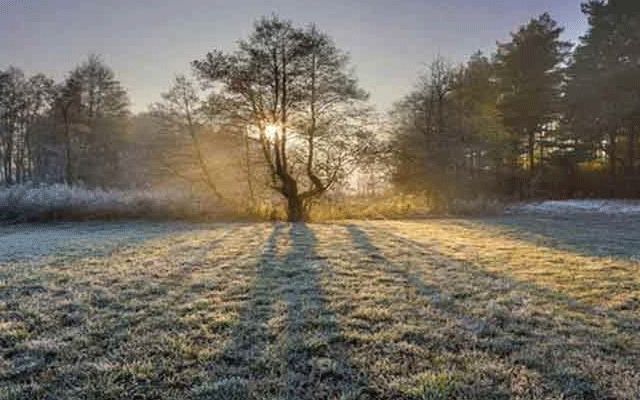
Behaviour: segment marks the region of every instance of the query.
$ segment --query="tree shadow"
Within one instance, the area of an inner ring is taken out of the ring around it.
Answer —
[[[8,231],[3,229],[0,232],[0,266],[22,263],[28,263],[33,266],[40,266],[58,262],[62,258],[64,262],[79,261],[91,258],[107,257],[131,248],[179,234],[202,229],[217,230],[221,229],[223,225],[169,222],[131,221],[100,222],[92,221],[80,221],[76,222],[56,222],[32,224],[21,224]]]
[[[304,223],[292,224],[290,232],[291,249],[282,266],[287,282],[282,294],[287,308],[285,357],[287,368],[285,383],[285,399],[332,399],[347,395],[353,398],[366,398],[374,393],[368,386],[366,377],[357,371],[345,358],[345,350],[341,341],[342,331],[338,323],[338,317],[328,306],[329,301],[322,287],[320,274],[327,265],[323,257],[316,254],[317,239],[312,230]]]
[[[613,310],[607,310],[589,305],[551,289],[538,286],[534,283],[514,279],[499,273],[477,268],[451,258],[445,254],[438,252],[426,244],[418,242],[390,232],[377,230],[383,235],[392,240],[430,257],[438,265],[448,264],[459,265],[463,267],[466,274],[471,274],[472,278],[486,279],[497,282],[505,282],[497,286],[513,290],[521,290],[546,300],[566,307],[576,312],[596,317],[605,317],[615,321],[614,325],[617,333],[625,331],[635,331],[635,327],[630,327],[627,320],[623,318],[619,318]],[[358,233],[351,233],[354,243],[364,252],[373,252],[375,258],[379,249],[371,244],[365,232],[353,225],[349,225],[346,230],[357,229]],[[431,287],[427,285],[420,291],[427,294],[431,291]],[[358,245],[355,240],[361,240],[363,244]],[[413,280],[418,279],[410,274],[409,278]]]
[[[604,257],[610,257],[624,259],[635,258],[638,262],[640,255],[640,216],[634,215],[611,215],[594,213],[552,214],[532,214],[525,214],[483,218],[475,221],[484,225],[499,227],[508,230],[508,235],[520,240],[550,248],[569,251],[587,256]]]
[[[194,270],[207,268],[215,269],[217,258],[209,263],[203,260],[205,252],[213,252],[237,231],[234,227],[222,231],[216,226],[211,235],[202,235],[201,246],[191,246],[188,239],[154,243],[154,239],[161,238],[159,233],[151,239],[136,237],[121,248],[116,248],[105,256],[88,265],[81,259],[66,258],[65,268],[59,269],[55,266],[35,274],[29,271],[12,271],[16,283],[23,272],[22,283],[0,288],[0,302],[6,306],[0,310],[0,324],[11,314],[23,320],[28,315],[28,335],[12,337],[11,346],[0,346],[0,357],[10,364],[0,369],[0,394],[5,386],[28,390],[31,382],[38,381],[41,373],[46,373],[52,378],[39,381],[34,392],[19,398],[65,398],[81,392],[90,398],[101,398],[108,389],[112,398],[160,397],[182,385],[189,373],[182,357],[184,353],[176,347],[167,347],[168,339],[185,338],[190,330],[179,320],[185,305],[196,299],[204,299],[211,291],[212,285],[206,280],[191,279]],[[130,365],[156,362],[155,376],[142,380],[127,372]],[[91,366],[95,359],[114,366],[109,371]],[[120,374],[116,384],[108,379],[114,374]],[[187,233],[185,229],[176,229],[174,233]],[[178,253],[186,253],[183,257],[176,260]],[[164,250],[146,252],[149,248]],[[174,369],[176,362],[182,366]],[[0,334],[0,341],[7,335]]]
[[[266,243],[248,303],[232,335],[232,341],[215,364],[211,366],[218,378],[229,380],[241,378],[244,389],[232,392],[244,398],[303,399],[332,399],[341,398],[364,399],[376,397],[368,387],[366,377],[354,369],[345,358],[345,351],[340,340],[342,336],[337,317],[328,307],[328,300],[321,286],[321,273],[325,260],[315,252],[317,241],[312,230],[305,223],[285,224],[277,223]],[[282,258],[278,257],[278,242],[288,240],[290,251]],[[229,392],[215,390],[208,395],[229,395]],[[285,227],[289,227],[289,235],[284,234]]]
[[[284,224],[276,223],[266,243],[258,264],[257,275],[250,293],[247,299],[248,303],[241,315],[232,335],[232,341],[226,347],[221,356],[211,367],[213,373],[219,379],[242,379],[248,382],[256,382],[253,390],[274,395],[278,393],[278,383],[272,372],[277,367],[267,354],[268,344],[276,339],[268,325],[275,297],[276,285],[274,278],[274,270],[277,263],[276,254],[277,241],[283,229]],[[214,395],[223,393],[210,393]]]
[[[385,231],[375,231],[387,243],[411,249],[421,255],[420,262],[433,263],[433,269],[447,268],[449,276],[458,276],[452,281],[440,282],[436,285],[427,284],[412,270],[412,266],[389,261],[378,247],[374,246],[366,232],[354,225],[346,225],[352,242],[359,251],[377,262],[386,273],[397,277],[413,286],[420,295],[427,297],[429,304],[448,320],[454,322],[456,331],[449,339],[457,342],[446,347],[447,351],[459,352],[464,349],[483,352],[501,359],[511,366],[523,365],[538,372],[544,381],[544,388],[556,396],[585,399],[606,398],[605,387],[598,384],[596,379],[580,371],[579,358],[591,356],[608,358],[615,354],[619,362],[627,362],[634,371],[638,367],[629,352],[616,346],[611,336],[597,329],[580,328],[569,321],[550,321],[546,315],[525,315],[515,307],[492,305],[492,300],[488,300],[485,313],[478,313],[478,304],[470,306],[465,301],[470,282],[482,285],[474,289],[480,292],[502,295],[517,290],[533,297],[562,303],[575,302],[557,293],[493,273],[466,266],[441,254],[435,253],[424,245]],[[550,351],[556,351],[566,357],[555,363],[553,357],[549,357]],[[598,312],[583,305],[579,312],[594,314]],[[473,397],[489,395],[485,393],[466,393]],[[458,290],[457,285],[464,286],[465,290]],[[537,391],[542,388],[530,388]]]

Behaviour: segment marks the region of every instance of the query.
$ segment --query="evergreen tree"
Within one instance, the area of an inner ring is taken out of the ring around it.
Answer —
[[[512,33],[512,40],[507,43],[499,44],[496,59],[497,74],[500,93],[499,109],[506,127],[512,136],[512,145],[517,158],[521,154],[522,144],[526,143],[528,165],[531,173],[535,167],[534,155],[537,139],[550,123],[558,119],[559,107],[562,92],[563,76],[561,67],[567,57],[571,44],[558,39],[563,30],[546,12],[536,19],[532,19],[527,25],[520,28],[517,33]],[[518,164],[518,159],[513,158],[514,166]]]
[[[576,50],[571,64],[568,69],[570,80],[568,93],[569,107],[572,117],[572,126],[588,139],[605,143],[611,179],[616,180],[617,162],[621,138],[626,138],[625,170],[628,176],[638,175],[636,164],[640,122],[640,5],[637,1],[623,0],[610,1],[592,0],[582,4],[582,11],[588,16],[589,28]]]

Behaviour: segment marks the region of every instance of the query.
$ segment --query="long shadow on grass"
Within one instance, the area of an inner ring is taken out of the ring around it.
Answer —
[[[80,268],[63,282],[56,275],[22,270],[16,267],[11,271],[15,284],[0,288],[0,318],[0,325],[7,320],[23,321],[29,335],[8,335],[0,329],[0,358],[4,364],[0,371],[0,400],[5,387],[26,391],[20,397],[17,393],[15,398],[75,398],[81,392],[87,398],[153,398],[160,398],[160,393],[183,388],[172,365],[173,360],[157,341],[162,334],[179,329],[175,311],[179,305],[168,296],[173,288],[188,297],[199,297],[204,287],[184,284],[195,267],[187,263],[166,268],[176,273],[166,277],[154,277],[154,271],[145,269],[141,263],[166,256],[136,254],[137,245],[144,249],[144,238],[127,244],[126,250],[116,248],[104,257],[107,261],[91,272],[83,272]],[[123,367],[106,370],[98,368],[92,361],[98,359],[120,366],[127,364],[121,360],[136,361],[162,360],[162,366],[156,366],[154,378],[140,380]],[[236,231],[235,225],[201,248],[192,249],[193,257],[202,259],[202,253],[216,248]],[[109,257],[118,255],[120,251],[130,252],[134,260],[123,261],[127,274],[110,271]],[[83,261],[74,259],[68,263],[83,266]],[[39,382],[31,393],[30,382]],[[45,370],[50,378],[40,381]],[[175,229],[178,234],[186,229]],[[159,303],[167,307],[156,308]],[[167,229],[166,236],[173,232]]]
[[[491,226],[496,226],[507,229],[510,235],[517,239],[529,242],[537,245],[579,253],[587,256],[610,257],[625,259],[636,257],[640,262],[640,216],[634,215],[610,215],[594,213],[575,213],[562,215],[532,214],[512,215],[479,219],[478,223]]]
[[[633,364],[633,356],[607,342],[606,338],[592,332],[586,332],[568,324],[557,325],[541,316],[524,317],[511,311],[506,307],[495,310],[488,310],[484,315],[470,314],[463,301],[468,293],[455,293],[456,282],[442,282],[437,285],[428,285],[407,266],[391,263],[377,247],[373,245],[365,232],[354,225],[347,225],[347,229],[355,246],[363,253],[378,262],[386,273],[397,276],[410,284],[422,295],[428,298],[433,308],[456,325],[456,331],[449,336],[455,343],[441,344],[443,352],[481,351],[503,359],[509,365],[523,365],[538,372],[544,379],[544,389],[562,397],[586,399],[605,398],[605,394],[592,377],[578,372],[580,366],[569,360],[574,356],[580,359],[581,353],[594,347],[597,354],[606,358],[614,354],[621,360],[626,357]],[[533,287],[522,288],[522,284],[497,274],[460,267],[453,267],[459,270],[460,276],[489,287],[476,288],[479,292],[492,291],[499,295],[517,288],[523,289],[533,297],[545,297],[549,294]],[[388,232],[379,232],[386,242],[409,248],[413,251],[432,251],[419,244]],[[437,260],[431,268],[449,268],[448,273],[457,262],[438,254],[433,254]],[[492,393],[465,393],[473,397],[484,396],[499,398],[497,391]],[[433,256],[419,261],[426,263],[434,260]],[[530,388],[535,391],[543,388]],[[446,289],[438,286],[447,285]],[[503,397],[510,396],[505,392]],[[464,282],[468,288],[469,282]],[[428,343],[432,348],[434,343]]]
[[[561,304],[576,312],[591,316],[608,318],[613,321],[617,333],[624,332],[631,333],[637,331],[637,326],[633,325],[629,320],[617,317],[614,311],[593,307],[550,289],[540,287],[532,283],[520,281],[497,273],[475,268],[471,266],[452,259],[445,255],[424,244],[390,232],[378,230],[377,233],[389,239],[420,253],[429,255],[431,260],[438,266],[449,265],[460,265],[465,267],[465,273],[470,274],[477,278],[487,279],[497,282],[503,282],[501,291],[520,289],[557,304]],[[352,224],[346,228],[351,234],[356,246],[365,252],[372,252],[373,256],[377,257],[378,248],[371,245],[366,233]],[[421,288],[418,287],[424,284],[415,280],[412,274],[408,278],[413,280],[422,293],[430,294],[431,289],[428,285]],[[357,239],[361,241],[358,245]]]
[[[288,399],[331,399],[345,397],[362,399],[375,394],[367,388],[367,378],[362,374],[357,372],[344,357],[344,349],[340,348],[342,335],[335,313],[327,308],[328,300],[320,284],[321,268],[327,264],[316,252],[317,240],[312,230],[303,223],[293,224],[290,234],[292,249],[285,259],[281,276],[286,280],[282,292],[287,309],[286,329],[284,333],[284,361],[286,362],[285,389],[284,397]]]
[[[341,332],[335,314],[326,307],[328,302],[320,284],[320,270],[323,259],[314,251],[317,243],[314,233],[303,223],[290,225],[289,238],[290,251],[282,260],[277,257],[277,242],[282,239],[283,224],[276,225],[268,240],[258,267],[256,279],[246,308],[233,335],[233,341],[214,366],[219,382],[207,394],[211,396],[251,398],[298,399],[333,399],[341,397],[367,399],[372,393],[367,387],[367,379],[352,368],[344,358],[344,351],[340,347]]]
[[[236,396],[251,398],[251,394],[258,392],[266,396],[277,396],[279,391],[278,379],[274,374],[278,367],[275,360],[268,353],[268,345],[275,340],[275,336],[268,324],[271,317],[277,286],[274,277],[274,272],[277,261],[276,256],[277,242],[283,228],[283,224],[276,223],[266,243],[256,271],[257,275],[246,306],[233,333],[232,342],[228,345],[220,358],[211,366],[218,381],[214,387],[205,394],[209,396]],[[239,384],[233,384],[236,380]]]
[[[145,242],[166,237],[174,234],[202,228],[199,224],[187,223],[172,223],[132,221],[130,222],[73,222],[18,225],[10,231],[0,235],[0,265],[24,262],[29,262],[35,265],[41,265],[61,259],[65,262],[78,261],[88,258],[107,257],[123,248],[141,245]]]

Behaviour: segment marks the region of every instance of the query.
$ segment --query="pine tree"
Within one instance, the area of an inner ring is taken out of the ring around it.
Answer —
[[[496,58],[497,74],[500,91],[499,108],[505,125],[511,133],[513,146],[518,156],[523,143],[526,143],[528,165],[531,173],[535,166],[534,155],[537,139],[547,124],[558,119],[559,103],[561,98],[563,79],[561,67],[572,44],[558,40],[563,30],[546,12],[513,33],[511,42],[499,44]],[[513,160],[516,166],[518,159]]]

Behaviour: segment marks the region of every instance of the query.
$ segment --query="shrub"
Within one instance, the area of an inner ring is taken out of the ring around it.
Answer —
[[[19,185],[0,189],[0,221],[27,222],[59,220],[116,219],[215,219],[241,216],[215,202],[204,202],[197,196],[169,190],[137,190],[131,191],[91,189],[55,184],[36,187],[32,185]]]

